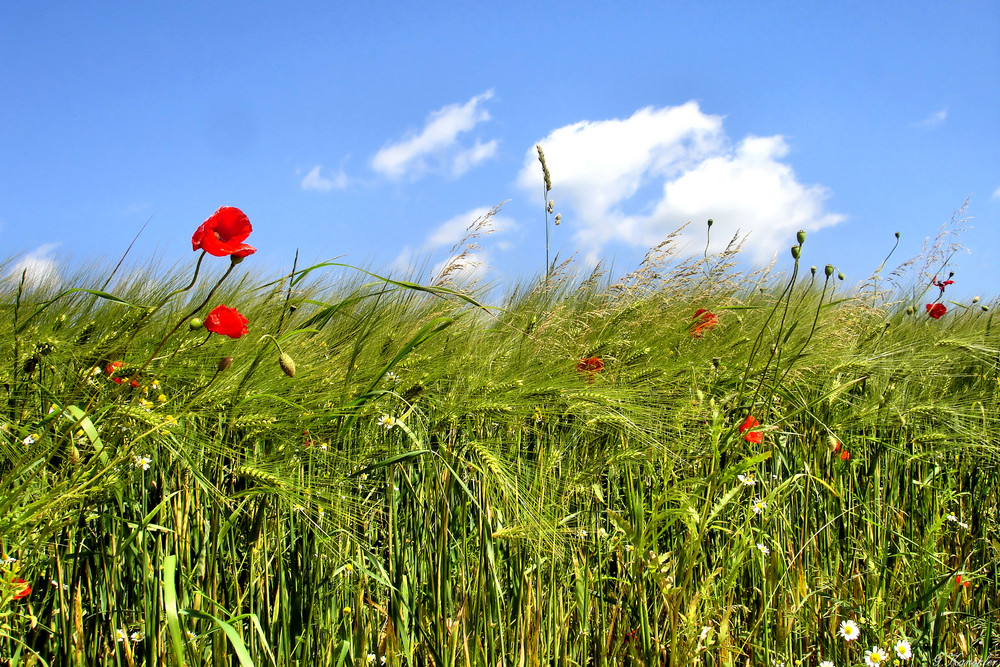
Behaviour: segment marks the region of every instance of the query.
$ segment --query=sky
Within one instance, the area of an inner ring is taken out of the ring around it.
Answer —
[[[113,266],[140,230],[132,255],[170,265],[195,262],[189,235],[220,206],[240,207],[253,223],[251,263],[269,275],[287,271],[298,249],[300,266],[331,259],[427,281],[447,261],[469,225],[499,204],[492,233],[480,239],[462,275],[503,287],[531,280],[546,270],[546,199],[553,200],[548,251],[586,274],[600,260],[618,275],[633,269],[649,248],[689,222],[677,239],[679,252],[698,256],[706,250],[706,219],[713,218],[709,250],[719,250],[737,233],[745,235],[744,262],[788,269],[796,230],[807,230],[803,263],[836,266],[855,282],[877,269],[900,233],[900,244],[888,266],[917,255],[961,207],[961,250],[951,260],[957,294],[995,295],[1000,273],[1000,43],[1000,2],[519,2],[500,3],[392,2],[6,3],[0,17],[0,260],[4,277],[28,268],[35,280],[64,281],[78,266]],[[536,144],[544,151],[553,189],[546,196]]]

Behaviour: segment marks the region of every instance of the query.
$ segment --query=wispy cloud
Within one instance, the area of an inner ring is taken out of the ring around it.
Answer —
[[[52,255],[59,244],[44,244],[26,255],[12,266],[9,275],[19,281],[23,273],[25,284],[29,289],[48,285],[57,285],[60,281],[58,265],[55,259]]]
[[[947,118],[949,108],[946,107],[931,114],[925,118],[919,121],[911,123],[909,127],[921,129],[929,129],[937,127],[944,123]]]
[[[497,146],[496,139],[483,143],[479,138],[471,148],[459,146],[459,135],[469,132],[479,124],[490,119],[490,115],[483,104],[493,97],[493,91],[489,90],[463,104],[451,104],[431,113],[428,117],[422,130],[398,142],[389,144],[377,152],[371,162],[372,168],[377,172],[391,179],[417,179],[429,171],[442,171],[457,176],[495,154]]]
[[[1000,187],[999,187],[991,194],[991,199],[1000,199]]]
[[[436,226],[425,238],[424,242],[416,249],[405,247],[392,265],[397,270],[409,273],[416,271],[418,258],[430,255],[443,248],[447,249],[449,256],[435,264],[429,273],[433,277],[438,276],[450,263],[455,265],[450,273],[456,276],[460,274],[463,280],[477,280],[487,270],[490,254],[478,245],[476,238],[469,238],[469,234],[485,219],[492,209],[488,207],[478,207],[454,216]],[[512,220],[501,215],[494,215],[489,218],[489,224],[478,230],[478,237],[517,230],[517,224]],[[510,246],[502,241],[496,244],[502,251]]]
[[[713,218],[712,250],[719,250],[738,232],[751,234],[746,246],[757,260],[769,258],[777,250],[787,245],[798,229],[813,230],[837,224],[844,216],[825,211],[824,202],[830,193],[823,186],[800,184],[791,166],[782,161],[790,150],[782,136],[760,137],[748,136],[733,146],[723,129],[723,117],[703,113],[694,101],[678,107],[642,108],[627,119],[580,122],[557,129],[541,141],[553,182],[552,198],[563,215],[563,224],[573,230],[575,243],[591,256],[598,254],[605,244],[616,241],[639,247],[651,247],[687,221],[700,222]],[[527,150],[518,181],[527,193],[536,194],[541,176],[534,146]]]
[[[494,139],[488,142],[484,143],[477,139],[474,146],[455,155],[452,162],[452,175],[456,177],[460,176],[476,165],[491,157],[495,154],[498,147],[498,141]]]
[[[328,192],[337,189],[344,189],[348,183],[348,178],[343,169],[339,169],[332,178],[321,175],[321,165],[317,165],[303,178],[300,184],[301,188],[308,191]]]

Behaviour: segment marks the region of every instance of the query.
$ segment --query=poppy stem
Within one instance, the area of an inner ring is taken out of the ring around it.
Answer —
[[[270,341],[274,343],[278,350],[279,354],[283,354],[284,353],[277,339],[274,335],[269,334],[265,334],[260,338],[265,339],[270,339]]]
[[[165,297],[157,307],[158,308],[162,307],[163,305],[173,297],[189,290],[193,287],[199,274],[201,265],[207,251],[202,250],[202,252],[197,261],[196,268],[191,281],[187,286],[172,292]]]
[[[162,340],[154,351],[133,375],[131,380],[137,380],[138,376],[146,369],[156,356],[162,349],[166,343],[190,318],[195,316],[199,311],[207,305],[215,293],[221,285],[228,277],[236,266],[236,264],[232,262],[227,270],[211,290],[202,302],[187,315],[182,318],[178,322]]]

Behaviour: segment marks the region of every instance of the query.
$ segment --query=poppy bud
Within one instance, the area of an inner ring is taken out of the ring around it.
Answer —
[[[189,322],[189,326],[190,330],[195,330],[199,329],[203,327],[203,321],[198,318],[192,318]]]
[[[826,277],[828,278],[832,276],[834,272],[834,266],[829,264],[825,266],[824,272]]]
[[[982,305],[981,308],[982,312],[986,312],[989,311],[989,306],[985,305]]]
[[[811,275],[814,277],[817,271],[817,267],[815,266],[811,266],[810,271]]]
[[[972,299],[972,303],[976,303],[980,300],[980,296],[976,296]]]
[[[708,218],[707,225],[710,229],[713,225],[714,224],[714,220],[713,219],[709,219]]]
[[[838,272],[838,279],[842,281],[845,279],[845,274],[844,276],[843,272]]]
[[[793,259],[797,260],[800,258],[801,250],[801,246],[797,245],[791,247],[791,252]]]
[[[233,357],[229,356],[221,358],[218,364],[218,371],[222,372],[228,369],[232,365],[233,361]]]
[[[796,235],[797,242],[799,245],[803,244],[806,238],[806,232],[803,230],[799,230]]]
[[[899,239],[900,237],[900,232],[896,231],[894,235],[896,239]]]
[[[286,353],[282,352],[279,356],[279,364],[283,372],[290,377],[294,377],[296,370],[295,361]]]

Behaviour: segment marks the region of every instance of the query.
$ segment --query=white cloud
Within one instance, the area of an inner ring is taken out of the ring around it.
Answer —
[[[1000,199],[1000,187],[998,187],[993,193],[991,196],[992,199]]]
[[[454,157],[452,167],[452,174],[456,177],[460,176],[481,162],[493,156],[496,152],[498,145],[498,141],[494,139],[484,144],[477,139],[475,145],[468,150],[460,152]]]
[[[415,250],[411,247],[404,247],[392,264],[395,270],[411,273],[417,269],[417,261],[419,257],[426,256],[442,248],[446,248],[450,254],[448,258],[434,265],[430,272],[430,276],[437,276],[442,268],[450,262],[466,248],[456,247],[468,234],[470,226],[484,218],[492,209],[488,207],[479,207],[457,215],[441,223],[430,232],[423,243]],[[466,278],[479,276],[487,269],[488,255],[481,247],[468,252],[461,271]],[[481,230],[482,234],[497,234],[517,229],[516,223],[511,219],[495,214],[490,219],[489,226]],[[471,241],[480,246],[482,240],[481,236]],[[505,249],[503,242],[499,242],[498,247]]]
[[[431,250],[441,247],[451,247],[458,243],[466,234],[471,224],[483,218],[491,209],[487,207],[479,207],[455,216],[437,226],[428,236],[423,246],[423,250]],[[494,228],[500,228],[506,222],[501,216],[494,216],[491,221]]]
[[[59,283],[60,279],[57,262],[51,255],[57,249],[57,244],[45,244],[29,253],[12,266],[9,274],[14,280],[19,281],[24,273],[25,285],[30,288],[34,288],[49,285],[55,285]]]
[[[342,189],[346,187],[348,182],[348,178],[345,172],[341,169],[330,178],[320,175],[321,165],[317,165],[304,177],[300,184],[302,189],[323,192],[327,192],[336,189]]]
[[[489,256],[484,252],[469,253],[464,256],[454,255],[434,265],[430,272],[431,280],[436,282],[444,278],[454,283],[467,285],[479,280],[486,275],[489,270]],[[442,273],[447,270],[449,275],[442,277]]]
[[[430,170],[443,170],[458,175],[495,154],[496,140],[483,144],[478,139],[473,147],[465,149],[458,146],[459,135],[471,131],[477,124],[490,120],[490,115],[483,105],[493,96],[493,90],[474,97],[464,104],[451,104],[431,113],[421,131],[401,141],[387,145],[376,153],[371,162],[373,169],[391,179],[418,178]]]
[[[910,127],[925,129],[930,129],[939,126],[946,120],[948,113],[948,107],[945,108],[933,113],[921,120],[910,124]]]
[[[677,107],[643,108],[625,120],[585,121],[559,128],[540,141],[554,186],[550,195],[585,256],[597,257],[605,244],[616,241],[639,247],[652,247],[689,220],[701,224],[713,217],[712,250],[720,250],[738,231],[751,234],[746,246],[757,260],[769,258],[777,250],[792,243],[797,229],[814,230],[839,223],[845,216],[825,212],[823,204],[829,193],[822,186],[801,184],[788,164],[782,162],[790,150],[782,137],[746,137],[734,147],[724,131],[722,117],[703,113],[694,101]],[[534,146],[528,151],[517,182],[531,195],[537,195],[543,177]]]

